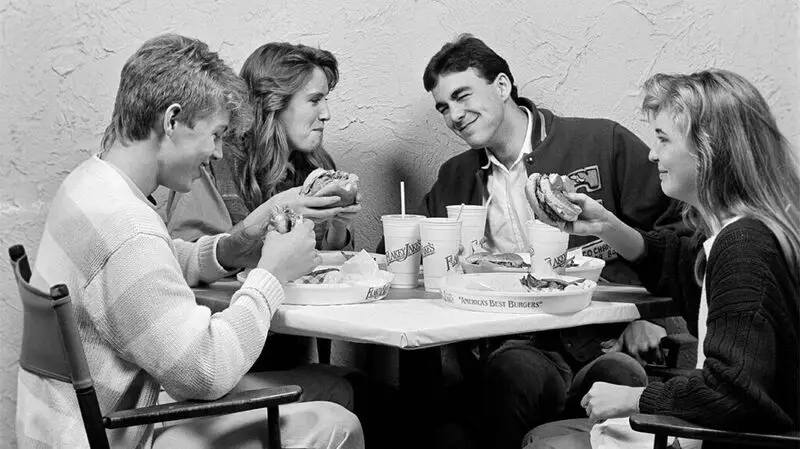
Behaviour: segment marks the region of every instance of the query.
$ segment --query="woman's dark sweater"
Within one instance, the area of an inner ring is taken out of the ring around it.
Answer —
[[[701,425],[721,429],[760,432],[782,432],[800,429],[800,311],[800,293],[790,274],[800,268],[789,266],[773,233],[760,221],[744,217],[724,228],[717,237],[707,262],[705,279],[708,308],[707,333],[703,345],[706,359],[702,370],[697,370],[687,377],[675,377],[663,382],[652,382],[643,392],[639,404],[641,413],[671,415]],[[667,231],[644,232],[646,252],[639,266],[641,279],[651,292],[674,297],[691,331],[696,336],[700,296],[700,288],[694,280],[694,260],[702,248],[698,239],[681,238]]]

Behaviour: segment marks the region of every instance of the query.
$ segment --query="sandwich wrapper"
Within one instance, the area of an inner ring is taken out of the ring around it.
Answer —
[[[341,265],[339,273],[329,273],[324,284],[302,284],[291,282],[284,285],[285,299],[284,304],[307,305],[333,305],[365,303],[385,298],[390,291],[393,274],[380,269],[377,263],[370,254],[363,250]]]

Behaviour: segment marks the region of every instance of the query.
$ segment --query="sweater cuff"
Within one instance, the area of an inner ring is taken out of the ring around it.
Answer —
[[[240,270],[229,271],[221,266],[217,258],[217,246],[220,239],[228,235],[223,233],[213,236],[202,236],[196,243],[198,247],[199,270],[200,280],[207,282],[213,282],[221,278],[237,273]]]
[[[666,385],[661,382],[654,382],[647,385],[641,395],[638,402],[639,413],[648,414],[659,414],[658,412],[662,409],[661,405],[666,394]]]
[[[232,296],[231,304],[242,294],[254,294],[264,299],[269,310],[270,320],[283,302],[285,298],[284,291],[280,283],[269,271],[259,268],[254,268],[249,273],[241,288]]]

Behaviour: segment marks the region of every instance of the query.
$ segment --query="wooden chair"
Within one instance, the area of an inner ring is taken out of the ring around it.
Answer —
[[[634,414],[629,419],[631,427],[638,432],[655,434],[654,449],[667,449],[669,436],[699,440],[725,444],[730,444],[765,447],[800,448],[800,432],[796,431],[782,434],[766,434],[730,431],[713,429],[693,424],[682,419],[669,416],[641,414]],[[662,341],[662,347],[666,349],[665,366],[647,366],[646,370],[649,376],[667,378],[682,375],[687,375],[691,370],[675,368],[677,357],[681,350],[697,344],[697,339],[687,334],[666,336]]]
[[[280,448],[279,405],[293,402],[299,399],[302,392],[301,387],[293,385],[234,393],[214,401],[185,401],[136,409],[116,411],[102,416],[77,326],[68,290],[64,284],[53,286],[48,294],[29,285],[31,274],[29,261],[22,245],[15,245],[8,250],[23,305],[23,339],[19,363],[21,368],[33,374],[73,384],[88,440],[92,448],[110,448],[105,429],[112,429],[233,413],[266,407],[268,411],[268,442],[270,448]]]

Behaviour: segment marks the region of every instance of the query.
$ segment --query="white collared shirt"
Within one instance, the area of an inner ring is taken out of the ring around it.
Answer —
[[[528,176],[525,165],[522,161],[525,156],[532,152],[532,144],[531,139],[533,123],[533,114],[527,107],[519,106],[528,116],[528,124],[525,136],[517,158],[509,168],[503,165],[490,151],[486,150],[489,161],[486,167],[493,166],[487,181],[487,191],[491,201],[488,206],[486,234],[488,249],[494,253],[515,252],[526,252],[528,247],[525,229],[525,222],[533,218],[533,212],[526,198],[524,189]],[[544,119],[540,112],[541,140],[545,139]]]

